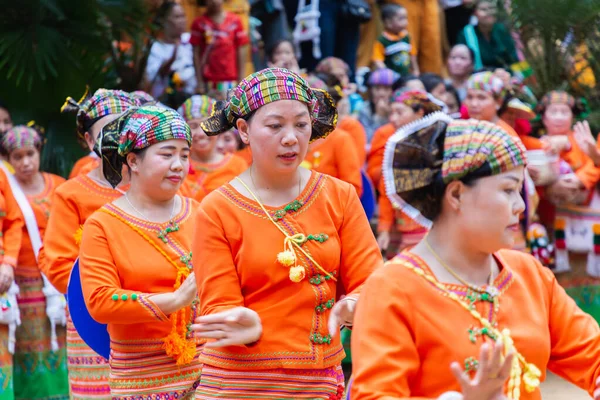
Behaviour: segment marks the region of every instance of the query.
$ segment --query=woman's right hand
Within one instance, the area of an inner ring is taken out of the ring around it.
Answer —
[[[258,341],[262,333],[262,324],[259,316],[255,311],[245,307],[236,307],[231,309],[213,314],[202,316],[197,318],[191,328],[197,339],[214,339],[214,341],[206,342],[205,347],[220,347],[236,345],[246,345]]]
[[[187,307],[191,304],[196,297],[198,292],[197,290],[197,286],[194,272],[192,272],[185,280],[181,285],[174,293],[176,301],[180,306],[179,308]]]
[[[471,379],[469,373],[463,370],[458,362],[454,362],[451,366],[451,370],[461,387],[464,400],[502,400],[506,399],[503,393],[503,388],[509,376],[514,357],[514,353],[510,352],[502,361],[502,354],[504,346],[502,341],[498,340],[495,344],[492,351],[488,343],[483,344],[480,351],[479,364],[475,377]]]
[[[597,146],[596,141],[592,134],[591,129],[587,120],[582,122],[578,122],[575,124],[573,129],[575,138],[579,146],[594,162],[596,166],[600,165],[600,152]]]
[[[7,292],[14,280],[14,269],[11,265],[7,264],[0,264],[0,294]]]

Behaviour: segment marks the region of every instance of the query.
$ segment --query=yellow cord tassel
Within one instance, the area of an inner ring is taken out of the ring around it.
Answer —
[[[284,250],[277,255],[277,260],[282,266],[290,268],[289,277],[291,281],[297,283],[302,281],[306,275],[305,267],[297,265],[297,257],[295,252],[294,245],[299,246],[303,245],[307,240],[305,235],[300,233],[292,236],[286,236],[284,240]]]

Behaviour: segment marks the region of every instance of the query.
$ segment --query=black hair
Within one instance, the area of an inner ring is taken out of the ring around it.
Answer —
[[[385,22],[389,20],[395,16],[398,12],[404,9],[406,9],[402,6],[397,4],[388,3],[381,6],[380,9],[382,21]]]
[[[419,78],[423,84],[425,88],[425,90],[429,93],[441,84],[444,84],[444,80],[441,76],[434,73],[422,73]]]
[[[451,48],[450,52],[455,48],[459,46],[465,46],[468,50],[469,55],[471,59],[471,63],[474,64],[475,62],[475,52],[472,48],[465,44],[456,44]]]
[[[448,83],[445,84],[446,91],[452,95],[455,99],[457,103],[459,110],[462,104],[458,92],[452,84]]]
[[[406,84],[410,81],[416,80],[420,80],[419,77],[409,74],[401,77],[395,82],[394,83],[391,90],[395,91],[406,86]]]
[[[0,108],[4,109],[5,110],[10,114],[10,111],[6,105],[1,99],[0,101]]]
[[[284,43],[289,43],[291,46],[295,57],[296,55],[296,50],[294,45],[292,41],[286,38],[277,41],[269,48],[267,52],[268,58],[271,62],[273,62],[274,54],[277,50],[280,45]]]
[[[146,155],[146,153],[149,147],[147,147],[143,149],[136,149],[131,152],[136,155],[141,161],[143,161]],[[131,176],[131,168],[128,163],[126,158],[124,164],[126,165],[130,176]]]
[[[162,25],[174,7],[178,5],[178,3],[174,1],[170,0],[167,0],[162,2],[161,6],[157,9],[155,17],[154,22],[157,25]]]

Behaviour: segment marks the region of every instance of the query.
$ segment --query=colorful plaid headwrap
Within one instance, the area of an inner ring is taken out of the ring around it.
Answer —
[[[237,119],[246,117],[264,105],[280,100],[294,100],[299,101],[307,105],[312,118],[312,130],[311,141],[325,137],[334,130],[337,123],[337,111],[331,97],[324,91],[310,88],[306,80],[297,74],[286,69],[268,68],[255,73],[244,79],[234,90],[228,102],[224,103],[220,102],[214,109],[213,114],[209,119],[200,124],[207,135],[212,136],[226,131],[234,127]]]
[[[135,150],[141,150],[160,142],[172,139],[179,139],[186,140],[190,146],[192,138],[190,128],[179,114],[175,110],[162,108],[152,105],[148,105],[137,108],[131,108],[118,118],[105,126],[102,130],[95,150],[102,158],[104,175],[110,184],[115,188],[122,180],[121,172],[127,155]]]
[[[368,87],[377,86],[387,86],[391,87],[401,76],[391,69],[383,68],[375,70],[371,73],[368,79]]]
[[[424,116],[431,114],[431,113],[443,110],[442,103],[426,92],[415,90],[397,89],[392,96],[391,101],[397,103],[402,103],[414,109],[424,109]]]
[[[216,100],[212,98],[205,95],[194,95],[186,100],[180,107],[177,111],[184,118],[186,122],[193,119],[197,119],[206,118],[210,116],[216,103]]]
[[[10,129],[2,136],[0,144],[1,144],[3,150],[6,154],[10,154],[12,151],[26,147],[33,147],[39,150],[43,144],[43,140],[41,136],[34,128],[23,125],[19,125]]]
[[[334,70],[339,69],[343,69],[347,73],[349,73],[350,69],[347,63],[340,58],[332,57],[326,57],[318,63],[315,69],[315,72],[320,73],[324,73],[331,74]]]
[[[119,90],[98,89],[90,98],[86,92],[82,98],[78,102],[69,96],[61,109],[61,112],[76,112],[77,128],[77,134],[82,141],[85,134],[97,120],[108,115],[119,114],[132,107],[140,106],[147,101],[142,101],[142,97],[131,95],[130,93]]]
[[[537,105],[536,108],[536,112],[542,117],[548,107],[553,104],[564,104],[569,106],[572,110],[574,114],[578,116],[585,111],[585,107],[572,96],[564,91],[551,91],[545,95]]]
[[[526,164],[526,151],[522,143],[494,124],[488,122],[475,120],[454,120],[446,114],[439,112],[430,115],[402,128],[389,139],[386,145],[382,170],[387,194],[393,204],[423,226],[430,227],[432,223],[424,216],[431,215],[430,208],[443,193],[443,188],[452,181],[496,175]]]
[[[467,82],[467,89],[471,89],[480,90],[484,91],[492,95],[497,99],[503,99],[507,96],[508,92],[503,81],[491,72],[480,72],[472,75]]]

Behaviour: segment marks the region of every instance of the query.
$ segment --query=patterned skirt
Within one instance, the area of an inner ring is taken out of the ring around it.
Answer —
[[[107,360],[93,351],[81,338],[77,332],[69,315],[67,315],[67,348],[69,379],[72,400],[107,400],[111,399],[110,388],[108,383],[109,371],[109,365]]]
[[[197,348],[196,356],[190,364],[182,366],[177,366],[173,358],[166,355],[162,347],[162,342],[157,342],[155,351],[148,351],[148,343],[144,343],[144,351],[135,351],[135,345],[130,346],[127,353],[111,349],[110,368],[110,384],[112,399],[133,400],[166,400],[175,399],[179,400],[192,399],[199,382],[202,367],[198,360],[201,347]]]
[[[28,277],[16,276],[16,282],[19,286],[20,290],[18,301],[21,319],[21,323],[16,332],[16,346],[14,358],[14,390],[16,399],[69,399],[68,375],[66,361],[66,333],[64,327],[57,327],[57,336],[59,347],[58,351],[52,351],[51,344],[51,326],[46,314],[46,301],[43,292],[43,281],[41,277]]]
[[[341,366],[332,367],[319,370],[297,369],[245,370],[230,370],[204,365],[202,369],[202,376],[196,392],[196,400],[213,399],[342,399],[344,392],[344,376]]]
[[[0,400],[14,400],[13,383],[13,355],[8,352],[8,325],[0,325]]]

